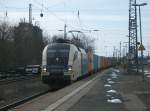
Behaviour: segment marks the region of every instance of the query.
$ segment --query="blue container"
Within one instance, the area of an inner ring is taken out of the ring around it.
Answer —
[[[94,69],[93,67],[94,71],[98,71],[98,64],[99,60],[98,59],[98,55],[95,55],[94,53],[93,58],[93,63]]]

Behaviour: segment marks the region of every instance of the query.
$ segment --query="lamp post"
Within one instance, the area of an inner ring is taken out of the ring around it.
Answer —
[[[140,7],[143,6],[147,5],[147,3],[142,3],[140,4],[131,4],[134,6],[138,6],[139,8],[139,17],[140,31],[140,43],[141,41],[140,45],[143,46],[142,39],[142,32],[141,19],[141,11]],[[141,49],[141,60],[142,72],[142,76],[143,82],[145,80],[144,75],[144,71],[143,58],[143,49]]]
[[[66,31],[67,25],[65,23],[64,28],[64,30],[57,30],[60,31],[64,31],[64,39],[67,39],[67,32]]]

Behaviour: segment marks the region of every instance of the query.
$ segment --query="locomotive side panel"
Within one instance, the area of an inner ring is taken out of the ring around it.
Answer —
[[[73,67],[72,68],[70,73],[69,74],[71,78],[71,81],[75,81],[76,80],[82,75],[81,70],[81,54],[79,50],[78,50],[76,46],[72,45],[71,45],[70,49],[69,62],[69,66]]]
[[[85,75],[88,74],[88,58],[86,53],[85,50],[81,49],[80,48],[81,54],[81,71],[83,77]]]

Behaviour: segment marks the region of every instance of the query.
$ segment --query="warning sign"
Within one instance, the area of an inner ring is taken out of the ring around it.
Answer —
[[[146,49],[145,48],[143,45],[143,44],[140,44],[139,48],[137,49],[141,51]]]

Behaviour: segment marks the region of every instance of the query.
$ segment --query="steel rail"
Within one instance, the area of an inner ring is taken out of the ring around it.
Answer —
[[[15,108],[15,107],[25,103],[31,100],[43,95],[53,90],[49,89],[49,90],[43,91],[39,93],[33,95],[20,100],[14,102],[10,104],[0,107],[0,111],[8,111],[10,109]]]

